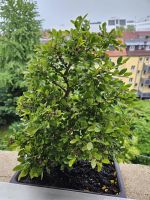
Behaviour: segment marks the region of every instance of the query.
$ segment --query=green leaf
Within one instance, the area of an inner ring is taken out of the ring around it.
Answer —
[[[83,152],[87,150],[87,146],[83,146],[82,149]]]
[[[41,175],[42,171],[43,170],[39,167],[32,167],[29,173],[31,179],[33,179],[35,177],[39,177]]]
[[[123,63],[123,64],[127,62],[130,58],[128,57],[129,58],[125,58],[122,63]]]
[[[69,142],[72,144],[73,144],[77,143],[80,139],[80,136],[79,135],[75,135],[75,138]]]
[[[105,164],[109,164],[111,162],[107,159],[103,159],[102,162],[103,163]]]
[[[99,127],[95,127],[94,131],[95,129],[95,133],[96,131],[97,133],[101,131],[101,128]]]
[[[102,169],[102,163],[97,162],[97,164],[96,162],[98,172],[100,172]]]
[[[87,150],[91,151],[89,150],[93,149],[93,145],[90,141],[87,145]]]
[[[125,75],[123,76],[128,77],[132,75],[132,73],[131,72],[127,72],[123,74]]]
[[[95,152],[94,155],[95,159],[100,160],[102,156],[101,157],[100,153]]]
[[[122,69],[120,72],[119,70],[119,75],[121,75],[126,74],[124,73],[128,70],[126,68]]]
[[[120,65],[123,59],[123,57],[121,55],[117,60],[117,64]]]
[[[111,128],[107,128],[105,132],[106,133],[112,133],[114,130]]]
[[[88,131],[90,131],[88,132],[94,131],[95,127],[94,126],[90,126],[87,130]]]
[[[74,158],[70,160],[69,163],[69,167],[72,167],[76,160],[76,158]]]
[[[106,23],[105,21],[102,25],[102,28],[105,34],[106,31]]]
[[[30,127],[25,130],[27,131],[29,135],[33,136],[39,129],[39,126],[38,128],[36,127]]]
[[[91,165],[93,169],[96,167],[96,163],[97,164],[95,159],[94,159],[91,161]]]
[[[74,144],[78,142],[78,139],[76,138],[72,140],[69,142],[72,144]]]
[[[18,171],[22,170],[24,166],[20,164],[21,165],[18,165],[14,168],[13,169],[14,171]]]
[[[28,176],[26,175],[30,172],[29,171],[28,169],[24,169],[24,171],[23,169],[19,175],[18,180],[19,182],[20,180],[20,179],[26,176]]]

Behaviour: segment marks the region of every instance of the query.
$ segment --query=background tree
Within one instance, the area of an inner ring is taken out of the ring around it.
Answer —
[[[122,26],[118,27],[116,27],[116,30],[122,32],[132,32],[136,31],[135,26],[133,25],[127,25],[127,27]]]
[[[40,32],[40,22],[37,18],[38,14],[36,10],[36,3],[32,1],[26,0],[0,0],[1,9],[0,16],[2,20],[0,23],[0,30],[1,34],[0,43],[0,125],[4,125],[9,123],[17,119],[15,108],[16,108],[16,101],[17,97],[21,95],[24,90],[24,84],[22,83],[23,79],[23,72],[25,69],[29,60],[30,60],[34,52],[34,49],[37,44],[39,44]]]
[[[136,30],[134,25],[127,25],[127,28],[124,30],[127,32],[135,32]]]
[[[117,28],[116,26],[116,31],[121,32],[125,32],[125,27],[123,26],[118,26]]]

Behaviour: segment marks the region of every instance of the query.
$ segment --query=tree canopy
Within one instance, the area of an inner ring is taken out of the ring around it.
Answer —
[[[31,1],[25,0],[0,0],[1,5],[0,16],[2,20],[0,22],[0,30],[1,34],[0,41],[0,97],[0,125],[3,125],[13,118],[13,121],[16,117],[15,111],[16,105],[16,98],[21,95],[24,89],[23,80],[23,72],[26,68],[28,62],[31,58],[34,52],[34,49],[39,42],[40,34],[40,22],[37,18],[38,14],[36,10],[36,3]]]

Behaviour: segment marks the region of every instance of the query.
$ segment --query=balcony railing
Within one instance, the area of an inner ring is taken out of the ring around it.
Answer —
[[[150,99],[150,92],[148,93],[144,93],[139,91],[138,94],[139,97],[141,98],[145,98]]]
[[[144,78],[146,79],[142,79],[141,83],[144,85],[150,85],[150,78]]]
[[[146,65],[143,67],[143,71],[146,73],[150,73],[150,65]]]

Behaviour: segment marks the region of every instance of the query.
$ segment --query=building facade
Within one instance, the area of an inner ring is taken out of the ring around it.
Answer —
[[[150,16],[147,16],[146,18],[138,20],[128,20],[124,18],[116,18],[114,17],[110,19],[106,20],[107,30],[108,31],[112,31],[110,30],[115,29],[119,27],[122,27],[126,29],[129,25],[130,26],[134,27],[136,31],[150,31]],[[103,22],[92,22],[91,25],[91,30],[97,32],[99,32],[99,25]]]
[[[127,68],[128,72],[130,72],[133,74],[129,77],[120,77],[125,83],[130,84],[131,84],[131,89],[135,89],[136,92],[139,97],[143,99],[150,99],[150,31],[148,32],[135,32],[131,34],[132,33],[124,33],[123,40],[126,45],[126,49],[121,52],[115,51],[113,51],[113,50],[108,53],[112,60],[112,61],[116,62],[119,56],[123,56],[125,58],[129,58],[129,60],[121,67],[126,68]]]

